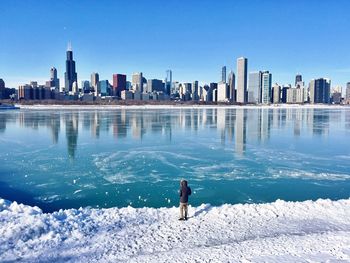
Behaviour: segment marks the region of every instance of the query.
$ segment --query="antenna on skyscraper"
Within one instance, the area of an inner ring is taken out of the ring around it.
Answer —
[[[68,42],[67,51],[72,51],[72,45],[70,41]]]

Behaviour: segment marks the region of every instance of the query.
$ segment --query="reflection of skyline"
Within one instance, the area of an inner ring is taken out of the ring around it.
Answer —
[[[235,150],[238,155],[243,155],[245,150],[246,144],[246,121],[245,117],[246,111],[245,109],[237,109],[236,114],[236,118],[235,127],[236,133]]]
[[[52,143],[56,145],[59,141],[59,134],[64,131],[66,135],[68,157],[75,158],[79,132],[86,131],[91,138],[97,140],[110,135],[117,140],[122,140],[126,138],[131,138],[135,140],[142,140],[146,134],[156,135],[160,138],[164,138],[168,141],[172,140],[175,132],[179,131],[186,132],[191,131],[197,134],[204,130],[210,132],[216,130],[218,138],[222,145],[234,143],[234,148],[237,154],[243,155],[250,140],[264,143],[270,141],[271,133],[289,129],[295,138],[307,133],[314,135],[329,135],[330,121],[338,121],[344,118],[345,128],[350,129],[350,111],[344,111],[343,116],[327,110],[283,108],[257,108],[251,109],[237,108],[206,108],[202,109],[145,110],[135,110],[121,109],[108,112],[104,111],[80,111],[66,112],[40,111],[30,112],[22,111],[14,113],[0,113],[0,132],[4,134],[10,124],[17,124],[21,127],[35,129],[46,128],[50,131]]]
[[[65,117],[66,132],[67,144],[68,154],[70,158],[74,159],[77,146],[78,135],[79,117],[78,113],[77,112],[70,114],[66,114]]]

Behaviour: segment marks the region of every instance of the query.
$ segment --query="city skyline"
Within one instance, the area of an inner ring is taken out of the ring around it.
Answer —
[[[257,104],[284,103],[296,103],[300,104],[309,103],[313,104],[318,103],[349,104],[349,95],[350,91],[347,83],[345,100],[342,99],[342,87],[331,88],[331,80],[327,78],[312,79],[307,88],[300,74],[296,75],[294,89],[291,84],[281,86],[276,82],[272,89],[272,75],[269,71],[248,73],[248,59],[244,57],[237,58],[237,90],[236,88],[234,72],[230,71],[227,84],[226,71],[226,65],[221,68],[221,82],[210,82],[210,86],[206,85],[200,86],[197,80],[187,83],[172,82],[172,70],[167,70],[165,80],[145,78],[142,72],[133,73],[131,81],[127,81],[127,76],[122,74],[113,74],[112,86],[108,80],[100,80],[99,73],[94,72],[90,75],[91,79],[82,81],[80,89],[78,85],[76,68],[71,43],[69,43],[66,54],[66,67],[64,88],[59,86],[59,78],[57,78],[57,69],[53,66],[50,70],[50,80],[41,85],[36,81],[32,81],[28,84],[20,85],[18,90],[0,87],[0,99],[39,100],[92,101],[108,100],[108,102],[119,100],[127,100],[146,101],[153,100],[206,102],[242,104],[251,103]],[[4,87],[4,82],[1,78],[2,83]]]
[[[59,79],[64,80],[64,62],[61,58],[68,41],[72,41],[77,63],[78,83],[89,78],[91,72],[99,72],[101,79],[107,79],[112,83],[112,74],[118,72],[131,76],[133,72],[142,72],[150,78],[164,79],[166,70],[171,69],[174,74],[173,78],[181,82],[191,82],[198,79],[203,84],[221,80],[217,70],[226,64],[228,71],[232,70],[236,72],[235,58],[243,56],[249,58],[249,71],[269,70],[273,75],[273,81],[282,84],[293,84],[295,75],[301,73],[306,82],[314,78],[325,77],[332,79],[332,85],[345,87],[350,75],[349,60],[345,36],[349,25],[346,12],[350,3],[341,0],[335,5],[328,5],[324,2],[312,1],[301,1],[298,6],[291,3],[276,3],[272,1],[262,3],[227,2],[215,3],[203,1],[202,6],[196,2],[179,5],[171,2],[161,5],[157,2],[132,4],[107,2],[101,7],[96,1],[89,1],[84,5],[63,1],[59,3],[10,1],[0,12],[6,25],[0,28],[1,58],[0,72],[8,87],[15,87],[33,80],[43,83],[47,80],[47,69],[53,66],[57,69]],[[80,12],[76,22],[66,11],[76,12],[84,6],[85,13]],[[28,22],[24,17],[39,13],[44,13],[39,19]],[[336,41],[337,49],[328,49],[338,36],[343,36],[344,41]],[[136,43],[134,33],[136,29],[142,29],[140,41]],[[222,32],[230,32],[222,42],[215,36]],[[317,7],[322,20],[315,15],[309,15],[310,10]],[[198,20],[199,15],[212,15],[210,21]],[[47,14],[50,8],[63,15],[57,17]],[[280,17],[273,16],[286,8],[291,11]],[[88,34],[89,30],[97,31],[99,37],[95,39]],[[99,11],[92,21],[88,20],[97,7]],[[249,11],[254,14],[248,20],[243,14]],[[146,14],[150,9],[156,13],[153,17]],[[140,19],[129,16],[132,10]],[[119,19],[112,19],[113,10]],[[185,29],[190,21],[192,30]],[[261,15],[267,11],[271,18]],[[222,18],[225,24],[218,27]],[[321,39],[321,35],[328,35],[326,39]],[[264,32],[265,42],[260,38]],[[164,41],[168,34],[170,41]],[[265,30],[258,30],[262,25]],[[185,37],[190,40],[181,41]],[[16,16],[16,23],[12,18]],[[101,41],[104,37],[108,41]],[[162,30],[168,28],[172,31]]]

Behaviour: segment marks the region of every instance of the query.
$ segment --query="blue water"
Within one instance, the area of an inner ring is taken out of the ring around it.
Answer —
[[[0,112],[0,197],[41,207],[45,211],[53,211],[62,208],[127,206],[142,207],[160,207],[178,205],[177,192],[180,178],[187,179],[193,191],[190,201],[193,206],[208,203],[219,205],[225,203],[252,203],[269,202],[279,199],[295,201],[322,198],[338,199],[350,197],[350,108],[329,108],[322,109],[300,108],[258,108],[246,109],[240,108],[148,109],[70,110],[27,110]]]

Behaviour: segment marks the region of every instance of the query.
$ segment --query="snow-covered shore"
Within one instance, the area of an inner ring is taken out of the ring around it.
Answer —
[[[350,261],[350,199],[334,201],[326,200],[295,202],[278,201],[266,204],[224,205],[217,207],[202,205],[198,207],[190,207],[190,219],[186,221],[177,221],[178,208],[144,208],[136,209],[131,207],[103,209],[71,209],[45,214],[40,209],[0,199],[0,261],[49,262],[247,262],[303,262]]]
[[[301,105],[297,104],[287,104],[265,105],[224,105],[226,104],[218,105],[206,105],[176,104],[170,105],[164,104],[154,105],[150,104],[140,105],[80,105],[42,105],[38,104],[32,105],[23,105],[19,104],[15,105],[22,109],[43,110],[49,109],[56,110],[98,110],[121,109],[183,109],[211,109],[215,108],[238,109],[252,109],[269,108],[273,109],[278,108],[292,108],[315,109],[335,109],[350,108],[350,105],[338,105],[310,104]]]

